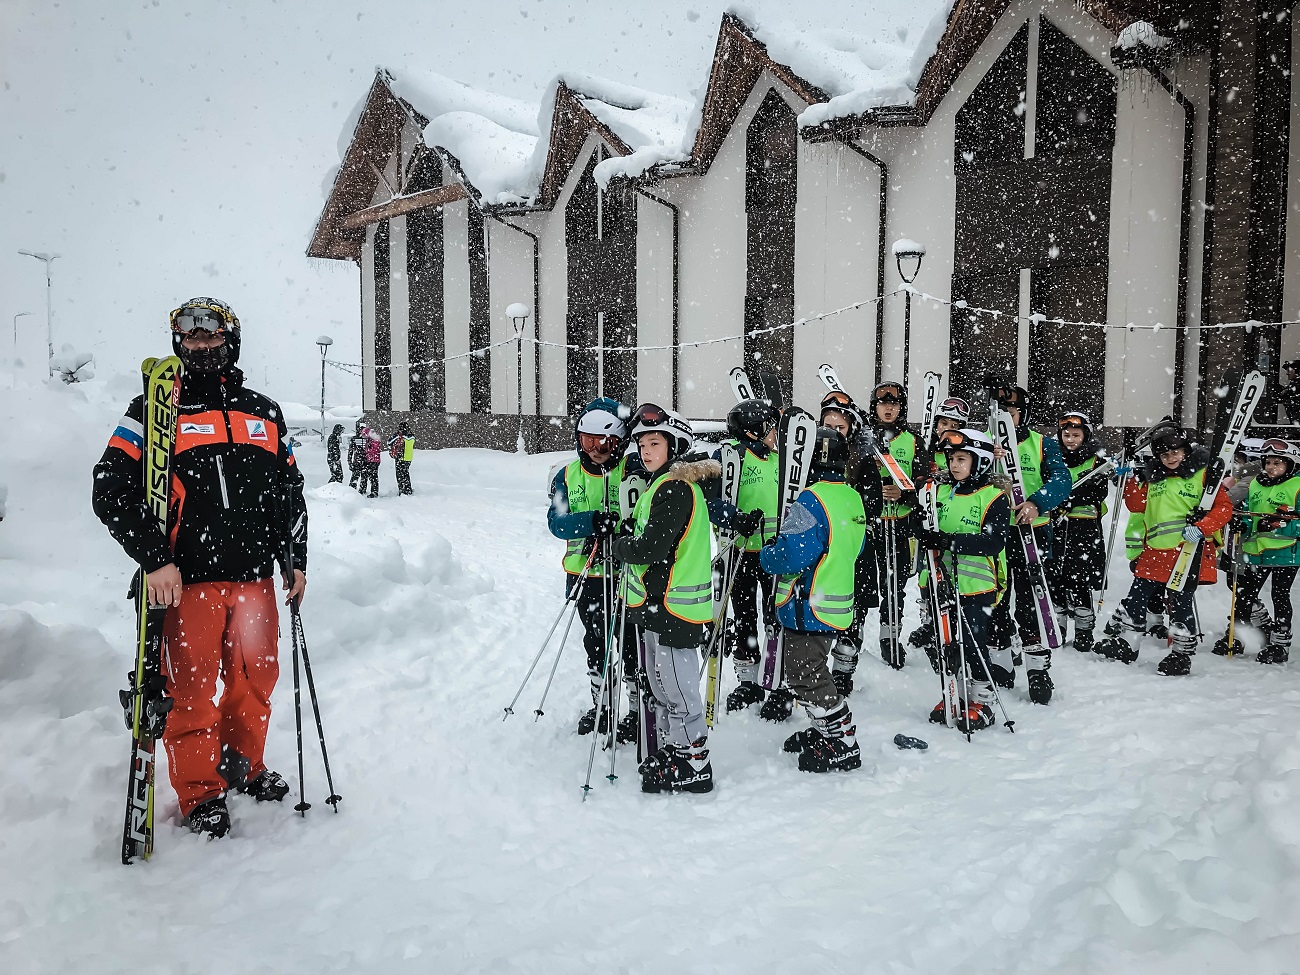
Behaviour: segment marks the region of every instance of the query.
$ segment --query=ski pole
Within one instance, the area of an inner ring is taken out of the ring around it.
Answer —
[[[1115,508],[1108,539],[1096,611],[1096,617],[1100,622],[1107,591],[1110,564],[1113,553],[1121,511],[1125,508],[1123,497],[1130,474],[1126,469],[1120,476],[1117,485],[1115,500]]]
[[[611,642],[612,647],[616,638],[618,644],[618,655],[612,658],[615,662],[614,673],[610,682],[610,691],[612,699],[609,722],[610,760],[610,769],[607,779],[612,782],[616,779],[615,768],[618,742],[617,733],[619,706],[622,698],[621,671],[627,606],[625,600],[619,599],[618,604],[618,621],[617,632]],[[625,570],[620,570],[620,581]]]
[[[979,653],[977,647],[977,653],[988,681],[993,691],[994,698],[1003,716],[1003,724],[1010,733],[1014,733],[1014,721],[1009,718],[1002,700],[996,683],[992,677],[988,662],[984,653]],[[969,629],[969,625],[965,618],[964,607],[963,609],[958,599],[959,612]]]
[[[602,680],[597,696],[597,726],[593,728],[591,745],[586,779],[582,788],[584,802],[591,788],[590,782],[594,766],[599,725],[599,711],[605,700],[610,673],[610,643],[607,641],[604,661],[602,669]]]
[[[310,805],[305,799],[303,742],[302,737],[301,695],[299,671],[299,633],[296,625],[291,625],[291,634],[293,650],[293,672],[295,719],[297,746],[297,756],[299,779],[299,802],[294,808],[303,818]]]
[[[312,673],[305,636],[296,599],[292,606],[293,622],[301,644],[304,674],[306,678],[322,753],[322,758],[327,781],[327,787],[330,794],[326,801],[337,814],[340,797],[335,791],[332,782],[332,776],[323,729],[322,719]]]
[[[562,635],[551,670],[550,670],[543,694],[534,712],[536,722],[544,713],[543,706],[548,696],[564,650],[567,643],[567,639],[574,621],[578,613],[578,604],[575,599],[569,618]]]
[[[513,709],[545,650],[553,634],[572,603],[572,608],[576,616],[577,604],[583,584],[591,569],[596,550],[594,546],[585,565],[575,582],[552,626],[546,635],[519,688],[509,705],[505,707],[503,721],[514,713]]]

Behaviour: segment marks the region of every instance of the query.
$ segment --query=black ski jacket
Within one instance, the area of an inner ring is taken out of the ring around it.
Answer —
[[[327,441],[327,463],[332,467],[337,465],[341,465],[341,442],[342,430],[341,427],[331,432]]]
[[[183,378],[172,470],[170,509],[166,536],[145,506],[143,482],[143,395],[131,402],[95,468],[92,498],[94,512],[129,556],[149,573],[174,561],[185,583],[258,581],[272,576],[276,560],[284,568],[288,530],[294,525],[293,567],[306,571],[307,520],[301,473],[295,463],[281,411],[274,401],[243,386],[243,374],[234,367],[226,377],[190,374]]]

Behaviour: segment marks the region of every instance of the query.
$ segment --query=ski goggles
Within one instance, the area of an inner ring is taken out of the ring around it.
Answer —
[[[893,387],[890,387],[887,392],[879,393],[874,397],[877,404],[889,404],[902,405],[902,396],[895,392]]]
[[[637,409],[633,416],[629,427],[633,429],[640,426],[659,426],[668,422],[670,418],[667,411],[653,404],[646,404]]]
[[[937,412],[937,416],[951,418],[953,414],[964,420],[969,419],[970,413],[969,406],[964,399],[954,397],[950,397],[942,402]]]
[[[988,445],[979,443],[960,430],[949,430],[940,434],[938,438],[938,448],[945,452],[960,450],[988,449]]]
[[[1086,431],[1087,425],[1081,416],[1073,415],[1068,415],[1058,420],[1058,430],[1073,429]]]
[[[225,314],[218,309],[209,306],[187,305],[172,311],[170,318],[172,331],[183,335],[198,330],[214,333],[224,333],[230,324]]]
[[[849,407],[852,405],[852,401],[848,394],[842,391],[834,390],[827,393],[823,398],[820,404],[823,410],[830,408]]]
[[[1295,449],[1292,444],[1279,438],[1269,438],[1264,441],[1258,451],[1260,457],[1277,456],[1287,460],[1293,460]]]
[[[587,450],[600,448],[608,450],[612,450],[620,444],[620,438],[612,434],[597,434],[580,432],[578,435],[580,444]]]

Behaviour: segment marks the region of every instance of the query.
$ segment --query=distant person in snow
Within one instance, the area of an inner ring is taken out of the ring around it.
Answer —
[[[398,431],[387,443],[388,452],[394,460],[395,472],[399,495],[412,495],[413,491],[410,476],[410,467],[413,460],[415,445],[415,440],[408,422],[401,422]]]
[[[379,481],[379,470],[382,458],[383,448],[382,441],[378,433],[368,426],[362,427],[364,461],[360,483],[358,489],[360,493],[370,498],[378,497]]]
[[[1300,423],[1300,359],[1294,359],[1283,363],[1285,384],[1278,394],[1278,404],[1285,409],[1287,419],[1291,424]]]
[[[343,479],[343,474],[341,458],[341,438],[344,428],[342,424],[336,424],[328,437],[327,446],[327,462],[330,472],[330,483],[341,483]]]
[[[240,323],[228,305],[212,298],[193,298],[171,313],[172,345],[184,366],[172,467],[173,491],[168,533],[162,533],[146,506],[143,483],[143,396],[133,398],[94,471],[93,510],[128,555],[144,569],[149,603],[166,606],[164,665],[166,692],[174,701],[163,735],[171,780],[188,828],[215,838],[225,835],[232,824],[225,797],[231,792],[251,795],[258,801],[281,801],[290,789],[284,778],[264,765],[263,754],[270,717],[270,698],[278,676],[278,613],[273,577],[278,560],[290,600],[302,600],[306,583],[306,514],[302,477],[294,459],[281,409],[274,401],[247,388],[237,362],[240,349]],[[286,564],[292,530],[292,565]]]
[[[360,488],[358,483],[365,473],[365,449],[367,440],[363,432],[365,428],[363,420],[356,420],[354,435],[350,438],[348,448],[348,465],[350,473],[349,486],[365,494],[364,489]]]
[[[5,516],[7,500],[7,494],[8,490],[6,485],[2,482],[0,482],[0,521],[3,521]]]

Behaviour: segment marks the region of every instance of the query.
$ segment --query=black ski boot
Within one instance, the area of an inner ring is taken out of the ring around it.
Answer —
[[[801,771],[819,773],[835,770],[846,771],[862,767],[860,748],[856,740],[856,726],[847,705],[841,703],[834,711],[822,718],[818,718],[810,736],[806,738],[799,754],[798,766]]]
[[[596,726],[596,708],[592,707],[579,718],[576,730],[578,735],[583,736],[591,733]],[[602,708],[599,724],[599,732],[604,735],[608,730],[608,711]]]
[[[1107,637],[1096,643],[1095,652],[1109,659],[1118,661],[1127,664],[1133,664],[1138,658],[1138,650],[1124,638],[1116,636],[1114,637]]]
[[[1226,634],[1214,643],[1211,651],[1214,655],[1223,656],[1239,656],[1244,654],[1245,650],[1244,646],[1240,640],[1234,637],[1231,647],[1228,642]]]
[[[882,638],[880,642],[881,654],[882,659],[893,669],[902,670],[905,664],[906,654],[904,643],[899,639],[896,651],[893,642],[887,638]]]
[[[1257,662],[1264,664],[1284,664],[1288,662],[1291,639],[1291,633],[1290,629],[1283,630],[1274,625],[1270,632],[1268,643],[1261,650],[1256,657]]]
[[[1074,636],[1073,645],[1078,652],[1090,653],[1094,651],[1096,645],[1094,636],[1091,630],[1086,630],[1076,629]]]
[[[789,719],[793,711],[795,700],[794,694],[787,690],[783,688],[772,690],[760,710],[760,717],[771,722],[780,723]]]
[[[732,691],[728,695],[726,701],[726,711],[730,713],[738,710],[742,710],[754,704],[764,702],[765,692],[758,684],[748,681],[743,681]]]
[[[686,748],[676,747],[666,754],[661,749],[662,760],[643,764],[641,789],[644,793],[685,792],[699,794],[711,792],[713,785],[713,776],[706,738],[701,738]]]
[[[630,711],[619,720],[616,732],[616,739],[619,744],[628,744],[637,742],[639,738],[640,721],[638,711]]]
[[[1052,698],[1054,686],[1048,670],[1028,670],[1027,675],[1028,690],[1030,701],[1035,704],[1044,705],[1049,705]]]
[[[290,790],[289,784],[280,774],[265,768],[259,775],[237,786],[236,791],[243,794],[250,795],[258,802],[281,801],[287,796]]]
[[[785,753],[800,753],[821,733],[814,727],[809,727],[790,735],[784,742],[782,748]]]
[[[832,671],[832,681],[836,689],[840,696],[845,698],[851,695],[854,685],[853,674],[845,671]]]
[[[1157,665],[1157,673],[1166,676],[1188,676],[1191,671],[1191,656],[1179,650],[1174,649]]]
[[[1009,670],[990,660],[989,666],[990,672],[994,683],[999,687],[1006,689],[1013,689],[1015,685],[1015,669]]]
[[[184,820],[186,827],[193,832],[206,835],[211,839],[223,838],[231,829],[231,821],[225,798],[220,796],[200,802]]]

